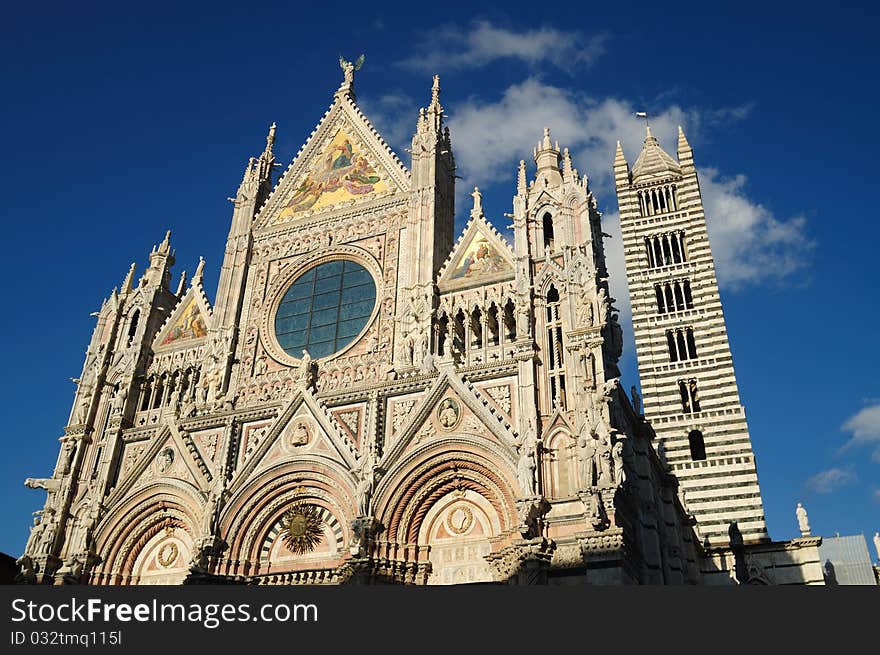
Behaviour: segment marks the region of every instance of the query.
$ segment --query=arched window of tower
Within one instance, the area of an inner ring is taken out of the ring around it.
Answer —
[[[140,309],[135,309],[133,313],[129,324],[128,335],[126,346],[127,347],[131,345],[134,339],[137,330],[140,313]]]
[[[554,244],[554,228],[553,219],[550,213],[548,212],[543,215],[543,235],[544,243],[543,243],[545,251],[553,252]]]

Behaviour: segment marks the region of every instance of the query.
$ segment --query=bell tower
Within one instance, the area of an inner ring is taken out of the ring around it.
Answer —
[[[697,517],[699,534],[711,545],[727,545],[732,522],[736,524],[746,543],[768,540],[754,456],[743,406],[740,401],[709,241],[699,182],[691,148],[680,126],[678,133],[677,160],[664,151],[648,125],[642,150],[630,171],[618,141],[614,169],[645,416],[653,425],[665,451],[667,463],[680,482],[690,510]]]

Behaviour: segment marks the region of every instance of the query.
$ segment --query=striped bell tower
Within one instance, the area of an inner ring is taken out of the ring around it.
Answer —
[[[708,235],[701,193],[691,147],[679,126],[677,160],[664,151],[648,125],[642,150],[630,171],[618,141],[614,169],[645,417],[654,425],[659,441],[658,447],[678,481],[689,511],[696,517],[698,534],[711,546],[728,545],[733,522],[746,543],[768,540],[754,457],[744,410],[739,395]]]

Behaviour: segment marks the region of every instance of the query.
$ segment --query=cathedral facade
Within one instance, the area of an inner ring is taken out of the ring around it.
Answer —
[[[274,123],[261,154],[250,159],[233,203],[231,226],[213,304],[203,289],[204,264],[172,289],[170,233],[149,255],[149,268],[137,279],[134,264],[100,309],[52,477],[25,482],[48,493],[19,563],[21,581],[48,584],[169,584],[186,583],[317,584],[367,583],[654,584],[822,583],[816,537],[775,544],[767,538],[755,465],[727,345],[692,154],[682,133],[676,162],[649,136],[631,172],[620,150],[614,163],[645,403],[622,388],[618,366],[623,340],[609,288],[598,204],[586,180],[546,128],[534,151],[534,169],[520,161],[513,204],[512,245],[487,220],[476,188],[468,223],[457,239],[454,233],[455,159],[435,77],[429,104],[416,117],[409,169],[389,148],[356,105],[352,63],[342,62],[345,75],[331,105],[290,166],[275,183]]]

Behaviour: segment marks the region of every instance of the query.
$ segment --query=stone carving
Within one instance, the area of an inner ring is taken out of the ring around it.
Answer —
[[[31,489],[43,489],[50,492],[56,492],[60,487],[60,481],[53,478],[45,479],[47,478],[27,478],[25,481],[25,486]]]
[[[372,508],[371,506],[372,494],[378,469],[374,456],[371,450],[367,448],[357,461],[357,467],[354,473],[357,480],[356,488],[357,510],[359,517],[363,517],[370,516]]]
[[[440,425],[443,429],[452,430],[458,423],[461,413],[460,408],[457,401],[451,398],[446,398],[441,403],[437,412],[437,418]]]
[[[876,551],[878,560],[880,560],[880,532],[875,532],[873,539],[874,546]]]
[[[93,532],[96,525],[102,516],[104,509],[96,490],[90,488],[85,504],[75,520],[75,525],[69,542],[73,552],[94,552]]]
[[[608,329],[608,341],[609,349],[608,353],[611,359],[615,362],[619,360],[622,354],[623,346],[623,334],[622,329],[619,323],[617,314],[612,314]]]
[[[596,484],[595,461],[596,449],[596,441],[587,430],[583,430],[577,439],[579,470],[580,478],[582,487],[590,487]],[[584,426],[588,425],[585,420]]]
[[[807,510],[803,507],[802,503],[798,502],[796,509],[796,517],[801,535],[805,537],[811,535],[811,529],[808,520]]]
[[[485,389],[486,393],[493,399],[504,412],[510,415],[511,411],[511,400],[510,385],[497,386],[489,387]]]
[[[433,422],[428,421],[419,429],[414,438],[414,442],[417,443],[431,438],[435,435],[436,431]]]
[[[409,415],[415,404],[414,400],[398,401],[392,405],[392,429],[393,433],[397,433]]]
[[[312,359],[307,350],[305,348],[302,352],[302,357],[300,361],[295,379],[296,386],[301,389],[310,389],[314,387],[313,366]]]
[[[612,447],[610,443],[610,438],[606,437],[600,440],[596,450],[596,468],[598,472],[598,485],[613,485],[615,480],[613,471],[612,456]]]
[[[517,464],[517,474],[519,485],[524,496],[533,496],[536,492],[536,476],[535,476],[537,465],[535,450],[537,446],[537,439],[534,419],[529,418],[528,427],[519,445],[519,454]]]
[[[37,581],[36,577],[39,570],[39,565],[35,563],[31,557],[27,555],[23,555],[16,560],[19,570],[14,579],[15,582],[21,584],[35,584]]]
[[[353,81],[354,72],[360,70],[366,57],[362,54],[354,62],[346,61],[340,54],[339,63],[342,70],[343,70],[344,76],[343,88],[348,88],[352,85]]]
[[[577,322],[576,328],[593,327],[594,317],[594,309],[592,299],[588,288],[586,286],[582,288],[578,298],[577,310],[576,314]]]
[[[159,565],[164,568],[169,568],[175,563],[179,555],[179,548],[174,541],[168,541],[160,547],[157,553],[156,560]]]
[[[619,486],[625,482],[626,476],[624,465],[624,459],[623,455],[624,449],[624,441],[619,440],[612,446],[611,457],[613,465],[613,482]]]
[[[470,529],[474,521],[473,514],[470,508],[466,505],[459,504],[453,507],[447,514],[445,518],[445,524],[448,530],[453,534],[464,534]]]
[[[610,304],[606,290],[600,287],[597,297],[598,315],[597,319],[599,324],[605,323],[608,318],[608,314],[610,310]]]
[[[293,446],[303,446],[309,443],[311,439],[311,430],[308,424],[305,420],[299,420],[294,424],[289,443]]]
[[[157,458],[156,469],[158,473],[163,474],[169,470],[173,464],[175,457],[175,451],[169,447],[162,450]]]

